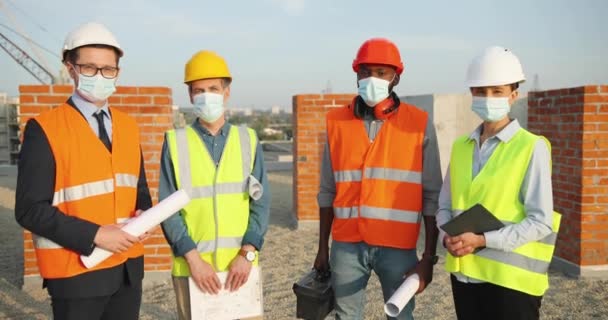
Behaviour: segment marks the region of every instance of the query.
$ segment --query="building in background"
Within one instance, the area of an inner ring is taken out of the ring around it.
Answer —
[[[0,93],[0,164],[5,165],[15,165],[18,159],[20,143],[18,115],[19,102],[19,98],[9,98],[6,93]]]

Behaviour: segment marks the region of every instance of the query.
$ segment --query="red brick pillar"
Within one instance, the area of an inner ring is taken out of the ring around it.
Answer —
[[[319,188],[320,163],[326,138],[326,129],[325,116],[329,109],[349,104],[356,94],[327,94],[323,95],[309,94],[307,95],[297,95],[293,97],[294,133],[294,159],[295,163],[294,174],[294,206],[298,220],[319,220],[316,196]]]
[[[608,86],[591,85],[582,87],[529,93],[528,126],[530,131],[544,135],[552,144],[553,172],[553,185],[555,210],[563,215],[554,262],[554,266],[570,274],[581,276],[608,276]]]
[[[164,87],[118,87],[116,92],[109,100],[109,105],[125,112],[135,118],[140,128],[142,150],[145,162],[146,175],[153,201],[157,203],[160,160],[160,154],[165,131],[173,127],[172,95],[171,89]],[[73,92],[73,87],[69,85],[23,85],[19,87],[20,97],[19,118],[21,129],[23,129],[28,120],[45,111],[64,103]],[[155,228],[152,237],[145,242],[145,270],[170,270],[171,264],[171,252],[159,228]],[[24,276],[34,276],[38,274],[38,270],[30,232],[24,231]]]

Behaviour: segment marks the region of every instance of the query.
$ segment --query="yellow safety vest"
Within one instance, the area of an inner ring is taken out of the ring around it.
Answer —
[[[452,209],[454,213],[461,212],[479,203],[485,207],[506,225],[518,223],[526,217],[525,209],[519,198],[519,194],[537,139],[544,139],[550,149],[550,143],[543,137],[537,136],[521,128],[510,141],[500,143],[478,175],[473,179],[472,171],[475,142],[466,136],[461,137],[455,141],[452,149],[450,170],[452,201]],[[548,277],[547,273],[553,254],[561,217],[558,213],[554,211],[553,218],[552,233],[543,239],[525,244],[510,252],[486,248],[474,253],[458,258],[454,257],[448,253],[446,259],[446,270],[450,272],[459,272],[466,276],[536,296],[542,296],[548,288]]]
[[[248,225],[250,196],[248,191],[249,179],[253,166],[257,141],[254,130],[244,127],[231,126],[221,158],[217,167],[203,141],[194,129],[189,126],[185,128],[167,131],[167,139],[178,189],[189,190],[192,200],[180,213],[185,222],[189,235],[197,245],[201,258],[214,267],[216,272],[226,271],[242,246],[242,240]],[[190,276],[189,266],[183,257],[174,257],[172,273],[175,276]],[[253,264],[257,266],[257,257]]]

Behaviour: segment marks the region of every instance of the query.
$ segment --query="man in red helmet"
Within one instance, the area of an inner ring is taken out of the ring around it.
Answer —
[[[390,40],[375,38],[362,43],[352,66],[357,75],[359,95],[349,105],[330,111],[327,116],[327,142],[324,153],[318,202],[320,209],[320,226],[319,247],[314,266],[319,272],[327,272],[331,268],[331,278],[336,300],[336,319],[363,319],[363,307],[365,299],[365,289],[372,270],[379,276],[385,302],[389,299],[408,273],[418,273],[420,280],[419,293],[432,281],[433,266],[437,261],[436,251],[437,231],[435,219],[438,195],[442,182],[436,134],[431,120],[425,111],[401,102],[393,89],[399,82],[403,67],[398,48]],[[417,259],[416,246],[422,217],[424,217],[426,240],[421,260]],[[398,317],[388,319],[413,319],[414,302],[413,298]],[[331,233],[333,240],[330,259],[328,241]]]

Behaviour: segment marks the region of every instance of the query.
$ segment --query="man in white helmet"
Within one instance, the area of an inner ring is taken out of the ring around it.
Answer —
[[[484,122],[472,133],[461,137],[454,142],[450,162],[440,194],[437,221],[440,231],[440,240],[447,249],[446,270],[451,272],[452,291],[458,319],[538,319],[542,296],[548,288],[548,277],[547,272],[553,252],[559,226],[560,215],[553,212],[550,143],[544,137],[535,135],[522,128],[517,120],[509,118],[510,107],[518,96],[518,87],[525,79],[521,65],[517,57],[510,50],[500,47],[490,47],[473,59],[468,69],[466,82],[473,96],[472,109]],[[502,222],[504,226],[496,230],[476,233],[470,232],[448,235],[440,227],[452,219],[475,206],[475,210],[480,208],[477,203]]]
[[[143,238],[134,237],[120,229],[121,223],[151,206],[151,200],[146,180],[140,147],[138,126],[134,119],[116,109],[108,107],[108,98],[116,90],[115,85],[119,70],[118,61],[124,53],[112,33],[101,24],[86,23],[67,35],[62,52],[63,60],[75,85],[75,91],[67,102],[28,121],[24,133],[24,139],[20,155],[16,196],[15,216],[20,225],[32,232],[40,274],[51,297],[54,319],[138,319],[141,300],[143,271]],[[79,259],[80,255],[89,255],[96,246],[116,253],[94,268],[87,269]]]

